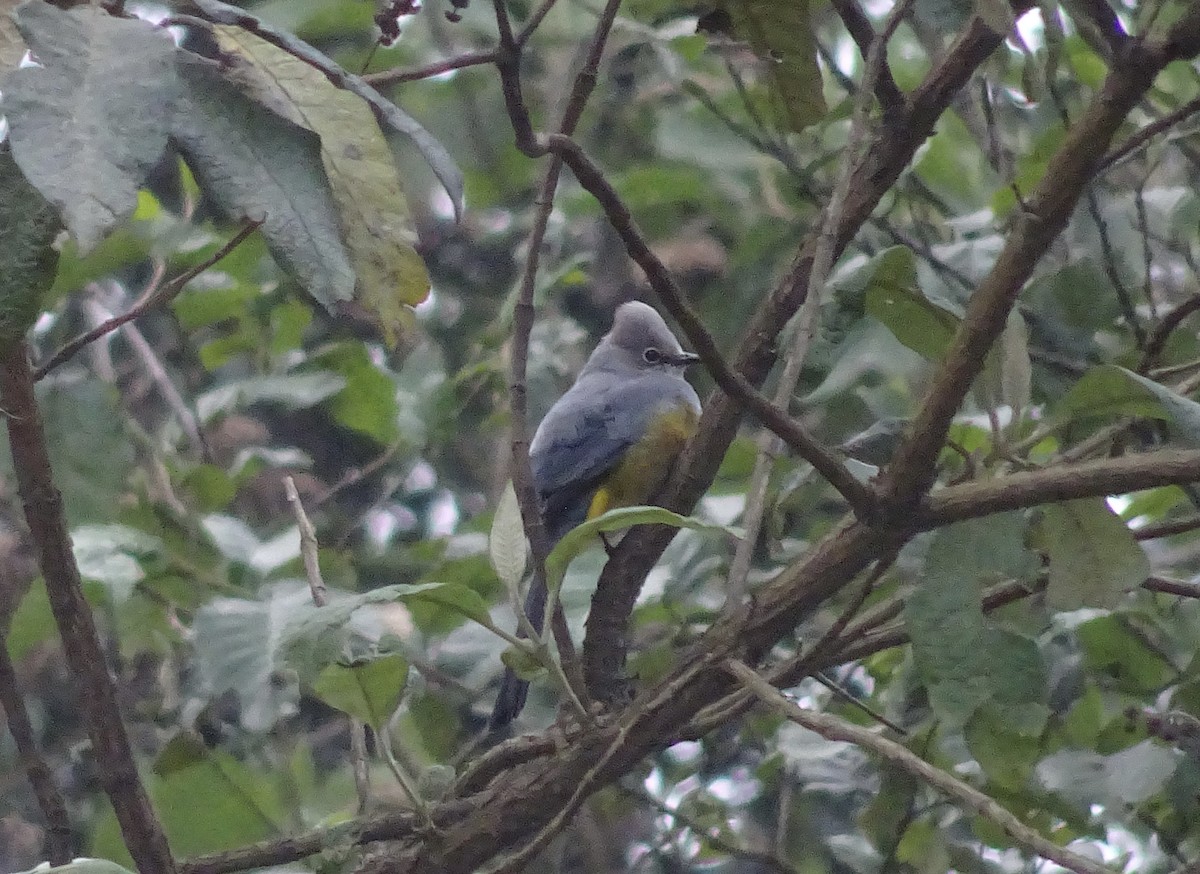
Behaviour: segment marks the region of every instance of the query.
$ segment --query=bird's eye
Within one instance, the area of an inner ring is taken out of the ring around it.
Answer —
[[[650,364],[655,364],[659,363],[663,360],[663,356],[661,352],[654,348],[648,348],[643,352],[643,357],[646,362]]]

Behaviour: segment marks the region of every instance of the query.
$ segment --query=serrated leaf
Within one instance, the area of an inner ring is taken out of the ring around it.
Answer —
[[[5,104],[14,156],[31,183],[60,210],[68,228],[84,252],[91,248],[117,223],[131,214],[137,203],[137,191],[166,148],[171,111],[179,92],[172,61],[175,48],[167,34],[136,18],[115,17],[89,4],[66,12],[40,0],[32,0],[17,10],[17,25],[41,66],[15,69],[5,81]]]
[[[232,54],[233,72],[255,97],[293,122],[321,136],[322,159],[338,210],[343,237],[358,279],[358,300],[375,315],[386,339],[394,345],[405,305],[415,305],[426,298],[430,285],[424,263],[412,246],[415,236],[402,185],[390,148],[369,106],[359,97],[332,84],[318,69],[239,27],[218,26],[213,30],[222,49]]]
[[[720,5],[730,14],[735,34],[746,41],[766,66],[777,102],[781,107],[781,127],[799,132],[822,118],[826,112],[821,74],[817,61],[816,41],[812,28],[807,0],[793,0],[783,3],[772,0],[726,0]]]
[[[171,134],[200,185],[230,216],[263,220],[260,231],[274,259],[328,310],[353,298],[355,274],[341,237],[339,218],[321,158],[320,137],[292,123],[250,99],[224,77],[216,64],[183,51],[177,53],[176,67],[184,92],[172,119]]]
[[[1049,561],[1049,579],[1046,595],[1047,604],[1057,610],[1072,610],[1082,607],[1113,608],[1127,592],[1140,586],[1150,572],[1149,561],[1128,527],[1109,507],[1103,498],[1092,498],[1050,505],[1044,508],[1042,527]]]
[[[527,561],[527,544],[519,505],[512,482],[509,481],[502,492],[494,515],[489,538],[489,557],[498,577],[511,592],[516,590],[524,573]]]
[[[1200,448],[1200,403],[1195,402],[1148,378],[1116,365],[1101,365],[1090,370],[1074,385],[1061,402],[1060,412],[1079,415],[1108,417],[1123,415],[1162,419],[1173,423],[1172,433],[1177,442],[1193,448]]]
[[[401,653],[390,653],[350,664],[336,662],[325,667],[312,684],[313,692],[328,704],[360,720],[377,731],[381,730],[399,705],[408,679],[409,663]]]
[[[558,542],[546,560],[547,586],[553,588],[560,585],[567,568],[573,559],[588,546],[594,537],[601,533],[625,529],[636,525],[661,524],[676,528],[735,534],[733,529],[678,514],[659,507],[647,506],[632,506],[611,510],[571,530]]]
[[[1001,633],[988,626],[983,615],[982,586],[999,578],[1024,578],[1037,568],[1033,554],[1024,546],[1025,520],[1019,513],[1006,513],[984,520],[974,520],[949,526],[935,533],[925,559],[924,578],[905,604],[904,618],[912,640],[914,663],[928,690],[930,702],[938,714],[953,724],[961,724],[983,703],[997,696],[1006,681],[997,675],[992,653]],[[1011,689],[1006,697],[1020,698],[1019,686]]]
[[[53,284],[59,255],[53,244],[60,226],[57,214],[52,207],[28,181],[15,162],[8,147],[0,142],[0,263],[5,267],[0,272],[0,342],[9,342],[21,338],[37,317],[44,292]]]

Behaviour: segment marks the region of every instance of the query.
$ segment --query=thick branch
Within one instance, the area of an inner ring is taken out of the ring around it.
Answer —
[[[971,299],[964,318],[910,428],[908,438],[898,450],[881,484],[885,495],[898,509],[912,504],[933,482],[937,457],[943,445],[948,428],[970,386],[983,367],[987,353],[1000,334],[1020,292],[1039,261],[1067,223],[1081,195],[1098,168],[1103,153],[1126,117],[1150,86],[1158,72],[1186,46],[1181,41],[1200,15],[1194,7],[1188,18],[1180,22],[1164,44],[1146,47],[1132,45],[1114,65],[1103,87],[1054,156],[1040,184],[1028,200],[994,266]]]
[[[1179,485],[1200,481],[1200,450],[1169,449],[1111,459],[1105,459],[1011,474],[1000,478],[947,487],[933,492],[922,507],[910,517],[912,526],[923,529],[938,527],[954,522],[1042,504],[1090,497],[1120,494],[1167,485]]]
[[[130,744],[122,721],[114,687],[88,604],[85,600],[64,517],[61,497],[54,483],[25,343],[16,341],[0,352],[0,406],[4,410],[15,472],[27,522],[38,556],[48,595],[69,664],[79,686],[83,713],[102,783],[114,809],[126,846],[140,871],[173,874],[175,866],[169,847],[139,778]]]

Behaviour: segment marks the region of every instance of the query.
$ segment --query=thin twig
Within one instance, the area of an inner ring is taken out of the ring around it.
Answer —
[[[1145,374],[1156,365],[1159,357],[1171,335],[1187,317],[1200,310],[1200,294],[1195,294],[1167,313],[1154,329],[1145,344],[1142,357],[1137,366],[1137,373]]]
[[[773,397],[774,406],[786,409],[801,375],[823,302],[826,282],[834,263],[837,246],[837,229],[841,224],[852,177],[866,133],[872,93],[885,68],[886,44],[912,5],[912,0],[903,0],[892,8],[882,32],[865,47],[860,43],[866,59],[863,81],[855,97],[848,140],[831,197],[825,209],[809,276],[809,291],[794,321],[792,340]],[[751,477],[746,506],[742,516],[745,533],[737,545],[726,582],[727,604],[737,605],[744,595],[752,557],[764,513],[770,472],[778,451],[778,435],[761,438]],[[852,0],[844,0],[838,5],[844,21],[853,9],[860,12]]]
[[[998,827],[1010,838],[1036,855],[1052,861],[1077,874],[1113,874],[1112,870],[1050,841],[1028,826],[992,798],[949,773],[928,763],[900,744],[871,731],[832,716],[803,709],[744,664],[730,659],[725,666],[742,684],[767,705],[791,721],[830,740],[852,743],[878,755],[890,764],[900,768]]]
[[[700,823],[677,808],[673,808],[640,787],[634,788],[619,783],[616,788],[623,794],[638,802],[649,806],[677,822],[694,833],[699,839],[716,849],[732,857],[746,860],[756,866],[763,866],[784,874],[799,874],[799,870],[776,852],[759,851],[739,846],[722,836],[718,828]]]
[[[1181,519],[1164,521],[1143,526],[1133,531],[1134,538],[1140,541],[1156,539],[1190,532],[1200,528],[1200,514],[1195,514]]]
[[[151,310],[167,303],[180,293],[189,282],[227,256],[262,224],[261,220],[245,219],[233,237],[202,262],[186,270],[160,287],[156,282],[151,282],[147,289],[127,312],[109,319],[65,344],[34,371],[34,380],[39,380],[74,356],[80,349]]]
[[[293,477],[289,475],[284,477],[284,489],[287,501],[291,505],[299,532],[301,555],[313,603],[319,608],[326,606],[328,602],[326,585],[319,564],[319,547],[315,527],[306,513]],[[361,720],[348,715],[351,744],[351,761],[358,801],[358,811],[360,815],[366,811],[371,793],[369,775],[366,759],[365,725]]]
[[[497,56],[495,49],[468,53],[440,61],[409,69],[392,69],[363,75],[362,80],[375,87],[382,87],[393,84],[420,80],[444,74],[456,70],[482,65],[495,63]]]
[[[1200,111],[1200,97],[1195,97],[1178,109],[1146,125],[1128,138],[1102,159],[1096,172],[1101,173],[1106,171],[1146,144],[1154,137]]]

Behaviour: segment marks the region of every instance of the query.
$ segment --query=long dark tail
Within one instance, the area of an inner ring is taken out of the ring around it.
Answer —
[[[506,669],[489,723],[489,731],[495,731],[505,728],[516,718],[525,705],[529,686],[528,681],[520,679],[511,669]],[[543,580],[536,578],[532,582],[525,601],[524,610],[534,628],[540,629],[543,622],[547,595],[547,591]],[[518,628],[518,635],[522,637],[527,636]]]

